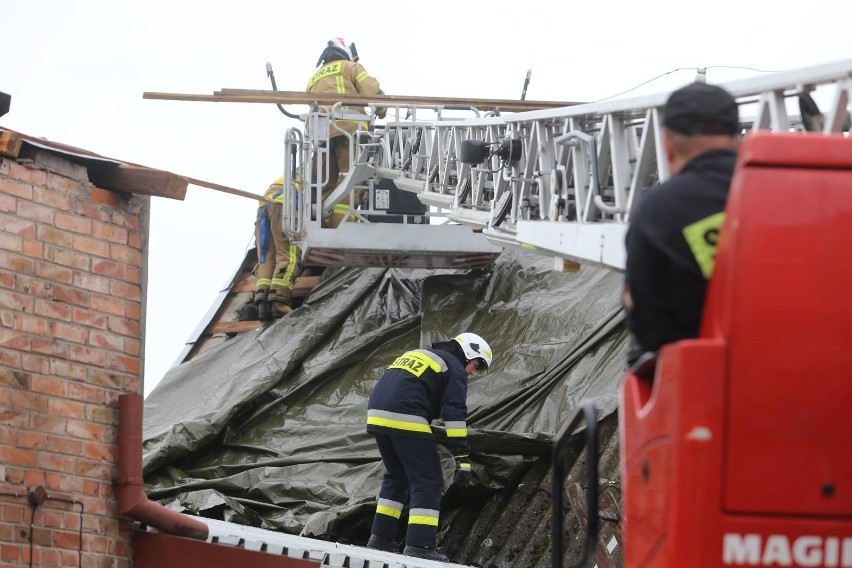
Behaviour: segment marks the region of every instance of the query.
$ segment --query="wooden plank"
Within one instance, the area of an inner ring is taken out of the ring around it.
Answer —
[[[194,178],[184,177],[190,184],[215,190],[235,195],[266,202],[269,203],[273,203],[273,200],[266,198],[265,196],[211,182],[208,182]]]
[[[0,155],[15,158],[17,158],[21,150],[23,139],[20,133],[9,131],[0,131]]]
[[[309,105],[315,103],[326,106],[341,102],[351,106],[365,106],[371,104],[390,107],[400,105],[438,106],[448,109],[467,109],[474,108],[485,110],[498,108],[507,112],[519,112],[563,107],[581,104],[577,102],[460,98],[416,96],[378,95],[369,97],[349,96],[342,100],[336,94],[314,94],[301,91],[282,91],[231,89],[223,89],[211,95],[153,92],[143,92],[143,99],[207,102],[228,102],[292,104]]]
[[[537,110],[549,108],[557,108],[581,104],[577,102],[559,101],[543,101],[504,99],[459,98],[426,96],[384,95],[378,95],[370,97],[347,96],[346,102],[366,104],[372,103],[385,106],[406,105],[441,106],[448,108],[492,108],[528,110]],[[270,102],[279,97],[291,102],[290,104],[312,104],[315,100],[318,104],[331,105],[341,100],[337,94],[318,94],[299,91],[284,91],[233,89],[227,88],[214,92],[214,95],[229,97],[244,97]]]
[[[239,333],[249,331],[268,325],[271,321],[267,322],[259,321],[233,321],[229,322],[223,322],[215,323],[209,326],[204,334],[233,333]]]
[[[89,177],[93,184],[103,189],[184,200],[186,194],[188,182],[184,177],[168,172],[132,165],[122,164],[115,167],[89,167]]]

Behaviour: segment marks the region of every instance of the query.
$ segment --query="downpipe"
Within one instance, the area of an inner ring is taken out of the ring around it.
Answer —
[[[142,435],[143,397],[138,394],[127,394],[119,396],[118,475],[114,483],[114,489],[117,497],[119,514],[141,522],[164,533],[203,540],[207,539],[210,529],[206,524],[187,515],[171,510],[156,502],[149,500],[143,488],[142,461]]]

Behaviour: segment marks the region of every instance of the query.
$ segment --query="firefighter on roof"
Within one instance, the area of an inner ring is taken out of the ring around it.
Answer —
[[[437,446],[430,427],[431,422],[440,417],[444,420],[449,447],[456,461],[457,471],[465,484],[469,481],[470,469],[466,422],[467,408],[466,403],[468,378],[480,370],[487,370],[492,361],[492,350],[484,339],[474,333],[462,333],[450,341],[435,343],[430,348],[408,351],[397,358],[386,370],[373,389],[368,404],[367,430],[374,436],[386,470],[382,483],[368,547],[395,552],[398,521],[410,493],[410,506],[404,554],[433,560],[448,561],[447,557],[435,549],[443,480]]]
[[[282,175],[270,185],[264,196],[273,202],[259,201],[255,233],[258,261],[254,299],[258,309],[258,319],[263,321],[281,317],[292,311],[292,291],[295,280],[301,271],[301,252],[295,244],[291,243],[285,234],[282,226],[284,179]]]
[[[342,95],[367,96],[384,94],[377,80],[369,75],[364,67],[359,63],[354,44],[347,43],[343,38],[334,38],[328,41],[317,63],[318,68],[309,81],[306,89],[309,93]],[[329,128],[328,157],[329,179],[322,189],[323,201],[335,189],[339,182],[339,176],[348,172],[350,157],[349,138],[342,130],[351,135],[358,131],[366,132],[370,126],[366,121],[355,119],[350,120],[338,118]],[[336,205],[330,218],[323,220],[323,226],[337,227],[350,211],[348,196]],[[379,108],[375,113],[380,118],[384,118],[387,109]],[[345,113],[349,107],[343,106],[339,110]],[[359,108],[352,111],[362,115]],[[356,205],[360,200],[360,196],[356,196]]]

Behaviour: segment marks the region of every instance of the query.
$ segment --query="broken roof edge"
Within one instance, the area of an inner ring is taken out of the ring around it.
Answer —
[[[0,127],[0,155],[17,159],[24,144],[63,156],[71,162],[87,167],[90,173],[90,181],[101,189],[127,193],[142,194],[179,200],[185,200],[187,185],[193,185],[260,201],[270,201],[265,196],[231,187],[122,160],[107,157],[76,147],[31,136],[6,128]],[[90,164],[109,164],[115,167],[91,168]]]
[[[0,156],[22,161],[33,155],[38,151],[45,151],[57,155],[70,162],[85,167],[91,183],[99,188],[117,192],[148,195],[183,200],[189,183],[188,179],[181,175],[108,157],[83,149],[66,144],[36,137],[3,127],[0,130]]]

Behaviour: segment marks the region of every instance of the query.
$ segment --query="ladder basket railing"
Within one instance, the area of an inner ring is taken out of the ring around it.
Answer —
[[[310,175],[305,169],[302,159],[304,142],[301,130],[297,128],[290,128],[285,132],[284,175],[282,225],[287,236],[292,240],[297,241],[302,240],[305,232],[304,221],[306,217],[306,212],[300,209],[309,203],[301,194],[308,186],[304,181],[306,176]]]

